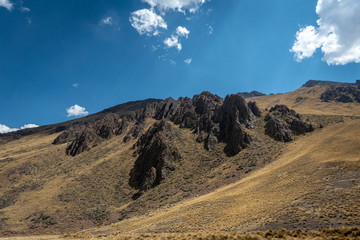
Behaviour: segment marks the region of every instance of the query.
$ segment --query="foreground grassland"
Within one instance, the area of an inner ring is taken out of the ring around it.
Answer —
[[[173,234],[169,233],[153,234],[138,234],[126,235],[116,234],[110,235],[88,236],[84,235],[72,236],[71,235],[57,236],[46,235],[42,236],[17,237],[5,238],[0,238],[3,240],[69,240],[82,239],[99,240],[103,239],[114,240],[144,240],[148,239],[155,240],[256,240],[279,239],[301,239],[305,240],[312,239],[324,240],[335,239],[343,240],[350,239],[360,239],[360,228],[339,228],[337,229],[326,229],[315,231],[300,230],[300,229],[292,231],[283,230],[277,231],[270,230],[263,232],[235,233],[222,232],[204,233],[187,233]]]

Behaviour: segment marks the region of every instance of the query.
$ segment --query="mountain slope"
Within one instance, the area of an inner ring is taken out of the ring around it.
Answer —
[[[310,229],[322,227],[355,226],[360,223],[360,131],[360,120],[350,120],[344,123],[339,123],[320,130],[313,134],[302,138],[288,145],[281,156],[272,163],[256,171],[237,182],[218,189],[211,193],[182,202],[171,207],[163,208],[140,217],[131,218],[114,225],[86,232],[89,234],[118,232],[122,234],[135,233],[164,232],[194,232],[231,231],[263,230],[284,228],[291,229],[304,227]]]
[[[294,92],[253,98],[247,102],[238,94],[229,95],[224,99],[207,91],[190,98],[168,99],[161,101],[153,99],[122,104],[85,118],[17,133],[0,135],[0,235],[57,233],[92,228],[85,233],[94,236],[99,233],[111,234],[117,232],[123,234],[160,232],[235,231],[276,229],[315,228],[347,226],[359,226],[359,215],[354,212],[359,210],[359,126],[359,102],[340,102],[342,94],[357,94],[356,84],[346,85],[345,92],[342,84],[310,82]],[[283,105],[273,106],[279,103],[288,104],[305,115],[300,115]],[[327,95],[326,101],[321,97],[328,91],[333,92]]]
[[[346,83],[331,82],[321,81],[312,81],[310,80],[300,88],[292,92],[262,96],[258,97],[253,97],[246,100],[251,101],[255,101],[261,109],[269,108],[277,104],[284,104],[298,112],[302,114],[332,115],[337,115],[360,116],[360,102],[345,102],[347,103],[336,101],[325,102],[321,98],[323,93],[335,86],[337,87],[346,86],[350,87],[352,89],[358,89],[360,85],[358,81],[356,84]]]

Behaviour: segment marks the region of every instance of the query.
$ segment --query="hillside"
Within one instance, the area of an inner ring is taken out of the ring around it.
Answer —
[[[204,233],[221,232],[240,233],[247,231],[279,230],[285,228],[289,231],[300,228],[313,230],[332,227],[356,227],[360,225],[359,150],[360,105],[357,101],[358,83],[345,85],[310,81],[301,88],[290,93],[249,98],[245,100],[240,94],[232,94],[222,98],[206,91],[191,98],[156,100],[152,99],[122,104],[85,118],[0,136],[0,236],[44,234],[57,234],[90,229],[72,236],[96,237],[104,234],[109,237],[115,235],[166,233]]]
[[[147,215],[126,220],[108,227],[85,231],[89,234],[110,233],[117,231],[121,234],[140,233],[173,232],[210,232],[214,231],[233,232],[238,232],[284,228],[289,229],[305,228],[310,229],[326,227],[358,226],[360,222],[360,160],[359,156],[360,134],[360,120],[349,120],[344,123],[339,123],[317,131],[313,135],[306,136],[291,143],[284,149],[284,153],[273,162],[236,182],[220,188],[208,194],[184,201],[174,206],[162,208]]]
[[[357,96],[360,96],[358,91],[359,87],[359,80],[356,84],[321,81],[312,81],[310,80],[300,88],[292,92],[248,98],[247,101],[255,101],[261,109],[269,108],[277,104],[283,104],[302,114],[332,115],[337,115],[360,116],[360,101],[354,100],[350,102],[348,101],[338,101],[334,100],[326,102],[321,98],[324,93],[332,89],[341,88],[343,87],[357,90]],[[346,93],[345,96],[350,95]]]

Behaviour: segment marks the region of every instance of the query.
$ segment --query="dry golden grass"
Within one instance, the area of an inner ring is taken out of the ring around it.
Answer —
[[[348,103],[332,102],[326,103],[321,101],[320,96],[327,88],[326,86],[316,86],[309,88],[303,87],[296,90],[292,92],[280,94],[270,95],[258,97],[249,98],[248,101],[255,101],[261,109],[271,108],[273,106],[277,104],[282,104],[286,105],[301,114],[335,115],[360,116],[360,103]]]
[[[276,228],[288,211],[284,212],[283,210],[295,205],[304,198],[309,199],[309,206],[303,206],[295,211],[293,216],[304,217],[299,223],[288,220],[295,228],[305,226],[308,221],[310,225],[322,223],[321,216],[332,218],[343,219],[337,223],[324,223],[325,227],[341,225],[346,221],[350,225],[359,225],[360,221],[360,185],[358,176],[360,164],[360,120],[350,120],[346,122],[333,125],[302,138],[288,145],[284,153],[274,162],[256,171],[239,181],[216,190],[208,194],[184,201],[171,207],[165,207],[145,215],[131,218],[109,226],[86,231],[85,234],[108,234],[116,232],[121,234],[169,232],[173,233],[227,231],[235,232],[251,230]],[[344,210],[332,212],[328,207],[327,203],[335,203],[338,199],[332,199],[332,193],[343,193],[348,199],[337,203]],[[305,218],[314,213],[320,220]],[[311,201],[318,199],[316,208],[311,207]],[[329,194],[320,194],[327,190]]]

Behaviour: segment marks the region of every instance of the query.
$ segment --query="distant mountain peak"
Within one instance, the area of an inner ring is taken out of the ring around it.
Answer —
[[[306,87],[323,86],[351,86],[358,85],[360,84],[360,80],[356,80],[356,83],[346,83],[333,81],[319,80],[309,80],[301,87]]]

